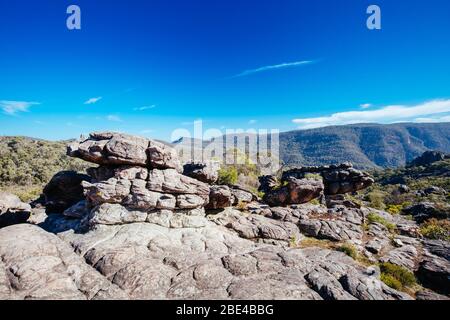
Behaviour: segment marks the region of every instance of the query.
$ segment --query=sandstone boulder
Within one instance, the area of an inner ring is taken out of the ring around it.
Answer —
[[[228,207],[231,207],[235,201],[235,198],[231,190],[228,186],[218,185],[214,186],[211,186],[209,196],[209,203],[206,205],[206,209],[220,209]]]
[[[263,197],[263,201],[271,206],[284,206],[292,204],[299,204],[306,203],[321,196],[324,188],[322,181],[313,179],[298,179],[291,177],[286,181],[285,185],[271,190],[265,193]]]
[[[374,183],[374,179],[370,177],[367,173],[354,169],[352,163],[345,163],[338,165],[323,166],[313,167],[302,167],[286,171],[282,175],[282,181],[286,181],[291,177],[301,179],[305,177],[309,174],[316,174],[321,176],[325,187],[324,191],[326,195],[332,195],[350,193],[365,189]]]
[[[91,133],[88,139],[70,144],[67,149],[67,154],[73,157],[77,157],[87,161],[103,165],[128,165],[139,166],[162,169],[175,169],[181,172],[181,167],[176,150],[171,147],[160,142],[140,137],[120,133],[106,132],[101,133]]]
[[[203,182],[211,184],[216,183],[219,177],[220,163],[216,161],[209,161],[204,163],[188,163],[183,166],[183,174],[185,175]]]
[[[26,222],[30,216],[31,210],[31,205],[24,203],[15,195],[8,193],[0,192],[0,229],[7,226]]]

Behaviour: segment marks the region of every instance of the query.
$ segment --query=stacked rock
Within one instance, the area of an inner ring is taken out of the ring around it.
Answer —
[[[309,174],[317,174],[321,176],[325,187],[324,191],[326,195],[334,195],[354,192],[365,189],[374,183],[374,179],[364,172],[355,169],[351,163],[344,163],[342,164],[336,165],[309,167],[301,167],[284,172],[282,176],[282,181],[286,181],[292,177],[299,179],[303,178]]]
[[[89,210],[89,224],[106,224],[110,225],[137,222],[149,222],[172,228],[183,227],[201,227],[206,223],[204,207],[209,201],[210,187],[205,183],[181,174],[182,167],[175,150],[169,146],[153,140],[119,133],[107,132],[103,133],[92,133],[87,140],[70,144],[67,151],[69,156],[80,158],[100,165],[99,167],[87,169],[88,174],[91,178],[91,182],[83,181],[82,184],[86,198],[86,206]],[[65,213],[75,215],[77,208],[69,208]]]

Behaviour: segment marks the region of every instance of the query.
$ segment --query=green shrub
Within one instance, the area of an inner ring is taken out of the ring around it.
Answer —
[[[312,199],[309,203],[313,205],[320,205],[320,201],[317,199]]]
[[[414,274],[405,268],[388,262],[380,263],[381,276],[381,280],[387,285],[395,289],[400,290],[404,289],[406,287],[411,287],[417,283]]]
[[[420,233],[425,237],[430,239],[450,241],[450,221],[446,220],[438,220],[433,218],[423,223],[420,229]]]
[[[386,209],[386,211],[393,215],[397,215],[400,214],[403,209],[403,205],[399,204],[401,205],[388,205]]]
[[[380,280],[390,287],[396,290],[402,290],[403,288],[402,283],[393,276],[389,274],[382,273],[380,277]]]
[[[343,252],[355,260],[357,259],[358,255],[358,253],[356,249],[353,245],[349,244],[345,244],[337,248],[337,250]]]
[[[388,221],[384,218],[374,213],[370,213],[367,217],[367,221],[369,224],[378,223],[384,226],[391,232],[395,231],[396,227],[395,224],[392,223]]]
[[[222,167],[219,171],[219,176],[218,183],[221,184],[229,184],[233,185],[237,183],[238,179],[238,172],[235,166],[227,166],[226,167]]]
[[[377,190],[373,190],[375,191],[372,191],[366,195],[366,199],[369,203],[369,206],[376,209],[383,210],[387,207],[386,206],[384,202],[385,194],[382,192]]]
[[[17,185],[15,186],[0,187],[0,191],[10,193],[15,195],[19,197],[21,201],[28,203],[29,202],[33,200],[36,200],[41,195],[43,190],[43,186],[39,185],[36,185],[24,186]]]

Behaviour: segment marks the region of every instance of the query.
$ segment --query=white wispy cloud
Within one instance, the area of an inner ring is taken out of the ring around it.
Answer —
[[[105,118],[109,121],[118,122],[122,122],[122,120],[119,116],[115,115],[109,115]]]
[[[373,106],[371,105],[373,104],[367,103],[363,104],[362,104],[359,106],[363,109],[367,109]]]
[[[334,125],[341,125],[361,123],[383,123],[406,122],[427,122],[423,119],[435,119],[434,122],[443,121],[447,121],[449,115],[444,113],[450,113],[450,99],[445,100],[434,100],[413,106],[399,105],[393,105],[374,110],[356,111],[340,112],[327,116],[311,118],[305,118],[293,119],[294,123],[298,124],[300,129],[308,129]]]
[[[93,97],[95,98],[91,98],[84,102],[84,104],[88,105],[90,104],[94,104],[98,102],[98,101],[102,99],[102,97]]]
[[[259,68],[247,70],[240,73],[231,77],[232,78],[234,78],[246,76],[257,73],[275,70],[289,68],[298,67],[310,64],[314,62],[315,61],[306,60],[304,61],[298,61],[273,65],[264,66]]]
[[[19,112],[28,112],[30,107],[34,105],[38,105],[41,104],[37,102],[17,101],[11,101],[4,100],[0,101],[0,107],[3,111],[6,114],[10,115],[14,115]]]
[[[136,111],[143,111],[155,108],[157,106],[155,105],[149,105],[147,106],[137,107],[132,110]]]
[[[252,119],[248,121],[248,124],[253,125],[251,124],[256,124],[258,121],[254,119]]]

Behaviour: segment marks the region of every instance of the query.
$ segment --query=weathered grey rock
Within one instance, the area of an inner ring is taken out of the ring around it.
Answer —
[[[416,274],[422,285],[435,291],[442,294],[450,295],[450,262],[447,260],[437,256],[429,254],[423,260],[420,264],[419,268]]]
[[[318,167],[302,167],[289,170],[283,173],[282,177],[282,181],[286,181],[292,177],[299,179],[303,178],[308,174],[317,174],[321,176],[325,187],[324,191],[326,195],[332,195],[349,193],[361,190],[366,188],[373,184],[374,180],[367,173],[354,169],[352,163],[344,163],[339,165],[322,166]]]
[[[303,179],[289,178],[285,185],[268,191],[264,194],[263,201],[271,206],[284,206],[292,204],[301,204],[306,203],[321,196],[324,188],[322,181],[317,180],[313,179]]]
[[[368,229],[367,234],[370,238],[366,243],[365,248],[370,252],[374,254],[378,254],[390,244],[390,237],[389,239],[390,234],[386,227],[378,223],[374,223],[369,225]]]
[[[72,171],[63,171],[56,174],[45,187],[43,191],[44,199],[45,203],[44,203],[48,213],[61,213],[75,204],[84,199],[82,183],[91,181],[89,176]]]
[[[305,277],[308,282],[313,288],[313,289],[319,293],[324,300],[358,300],[345,290],[336,278],[323,268],[317,267],[316,269],[306,275]]]
[[[186,210],[178,210],[174,212],[169,210],[159,210],[149,213],[147,217],[147,222],[156,224],[164,227],[171,228],[201,228],[207,226],[208,220],[205,216],[205,212],[203,208],[198,209]]]
[[[445,219],[450,217],[450,206],[448,205],[442,208],[437,208],[433,203],[429,202],[421,202],[421,203],[410,206],[404,209],[403,212],[408,215],[412,215],[416,222],[421,223],[431,218]]]
[[[450,261],[450,243],[446,241],[440,240],[426,240],[424,241],[423,242],[424,246],[427,250],[433,254],[441,257],[449,261]]]
[[[231,207],[235,201],[234,195],[233,194],[230,188],[227,186],[219,185],[221,186],[211,186],[210,189],[209,198],[209,202],[206,206],[206,209],[221,209],[229,207]]]
[[[422,290],[416,293],[416,300],[425,301],[431,301],[446,300],[450,300],[450,298],[446,296],[438,294],[432,291],[428,290]]]
[[[165,170],[159,170],[155,169],[150,171],[149,172],[148,182],[147,185],[147,189],[157,192],[177,194],[195,194],[203,197],[207,199],[210,190],[208,185],[202,182],[197,180],[180,174],[175,170],[171,169]]]
[[[211,184],[216,183],[219,177],[220,163],[216,161],[209,161],[204,163],[188,163],[183,166],[183,174],[185,175],[203,182]]]
[[[401,266],[414,272],[417,268],[417,264],[416,266],[418,260],[419,254],[417,250],[414,246],[410,245],[406,245],[399,248],[396,248],[390,251],[384,256],[380,258],[380,262],[388,262],[397,265]]]
[[[147,169],[138,167],[117,167],[109,173],[114,175],[106,180],[92,183],[84,182],[85,194],[91,206],[97,206],[105,203],[116,204],[120,204],[129,209],[134,210],[148,211],[154,209],[166,209],[170,210],[179,209],[189,209],[203,206],[208,200],[209,190],[209,186],[199,181],[180,174],[174,169],[161,170],[155,169],[148,171]]]
[[[385,288],[378,278],[378,273],[370,272],[343,253],[318,248],[294,249],[283,246],[262,244],[238,237],[236,233],[210,220],[201,228],[167,228],[150,222],[114,225],[97,225],[92,229],[83,233],[69,227],[76,219],[69,219],[61,215],[51,215],[48,219],[54,219],[54,226],[59,226],[58,237],[30,225],[21,230],[15,226],[6,234],[0,229],[0,298],[13,299],[33,298],[76,299],[119,299],[129,297],[133,299],[350,299],[358,298],[402,299],[407,297],[394,290]],[[284,234],[277,227],[282,226],[281,222],[259,216],[254,223],[262,234],[278,237]],[[349,291],[344,284],[343,277],[349,274],[355,279]],[[8,276],[11,269],[18,277]],[[235,214],[242,217],[242,213],[233,210]],[[12,286],[10,278],[16,282]]]
[[[90,226],[103,225],[120,225],[134,223],[141,223],[146,222],[155,224],[170,228],[195,228],[204,227],[207,222],[203,208],[199,208],[187,210],[178,210],[174,211],[166,209],[154,210],[148,211],[130,210],[119,204],[111,204],[105,203],[94,208],[90,213],[87,221]]]
[[[8,193],[0,192],[0,229],[7,226],[26,222],[30,216],[31,210],[31,205],[24,203],[15,195]]]
[[[105,203],[96,207],[90,212],[89,221],[91,225],[101,224],[108,225],[117,225],[129,223],[140,222],[145,222],[147,219],[147,212],[139,211],[130,211],[125,208],[119,204],[113,204]]]
[[[243,238],[257,240],[269,240],[282,241],[286,244],[292,243],[292,241],[299,242],[302,237],[296,225],[292,223],[284,221],[278,221],[258,215],[250,214],[252,215],[245,216],[239,211],[229,208],[215,215],[210,216],[211,220],[218,224],[223,225],[237,232],[238,235]]]
[[[176,150],[169,146],[156,141],[140,137],[120,133],[106,132],[101,133],[91,133],[87,140],[70,144],[67,149],[67,154],[73,157],[77,157],[87,161],[103,165],[130,165],[164,169],[175,169],[181,172],[181,167]]]
[[[364,276],[358,273],[353,272],[349,272],[342,277],[340,281],[344,289],[357,298],[361,300],[412,300],[412,298],[408,295],[395,290],[389,287],[375,277],[370,277]]]
[[[353,240],[357,240],[361,239],[363,234],[361,226],[356,224],[339,220],[306,219],[302,219],[297,223],[299,228],[302,233],[308,236],[313,237],[320,239],[325,239],[334,241]]]
[[[241,188],[233,187],[231,188],[231,192],[234,197],[234,201],[233,205],[237,205],[241,203],[249,203],[255,200],[257,200],[257,197],[255,196],[250,192]]]
[[[86,264],[83,258],[74,253],[71,247],[56,236],[43,230],[37,226],[23,224],[0,229],[0,254],[1,258],[0,267],[0,299],[74,299],[78,300],[115,299],[125,299],[129,296],[116,285],[112,283],[90,266]]]

